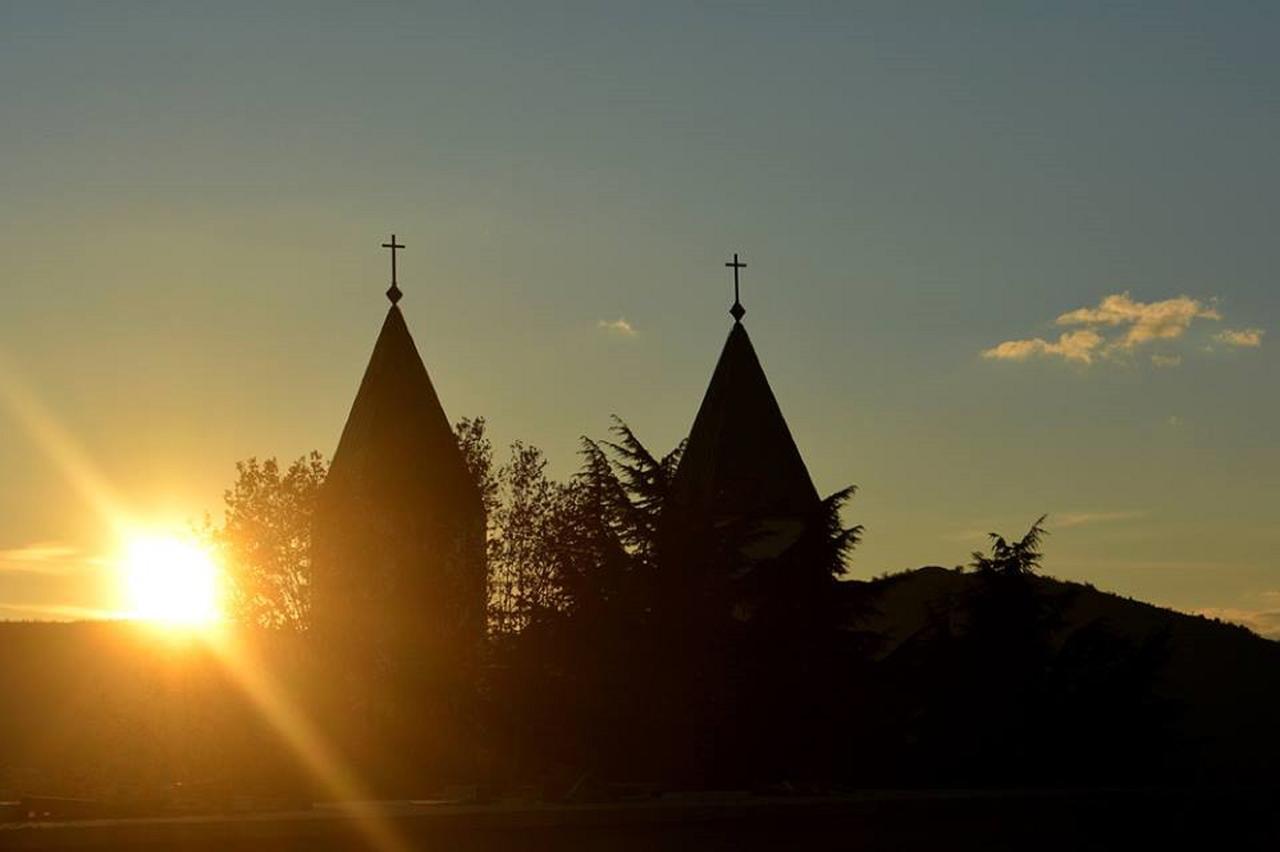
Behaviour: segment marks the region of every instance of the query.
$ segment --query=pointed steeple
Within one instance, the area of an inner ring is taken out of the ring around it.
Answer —
[[[327,479],[321,508],[349,503],[379,517],[345,516],[331,519],[340,526],[375,522],[383,526],[404,515],[406,524],[421,532],[422,522],[411,518],[426,513],[446,517],[459,507],[468,511],[479,505],[479,492],[468,471],[449,421],[397,303],[402,297],[397,278],[396,250],[404,248],[393,233],[389,242],[381,244],[391,252],[391,285],[386,295],[391,302],[335,452]]]
[[[455,436],[399,307],[394,305],[388,311],[348,417],[331,465],[330,480],[334,487],[357,488],[392,479],[404,481],[417,480],[421,486],[472,488]]]
[[[762,520],[801,516],[813,512],[820,499],[763,370],[745,327],[736,316],[696,418],[673,483],[673,498],[679,503],[709,512],[714,518]]]

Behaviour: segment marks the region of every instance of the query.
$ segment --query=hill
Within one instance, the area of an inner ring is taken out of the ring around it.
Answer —
[[[1099,590],[1092,586],[1037,576],[1029,578],[1037,597],[1052,609],[1049,642],[1060,649],[1088,631],[1101,631],[1132,647],[1156,644],[1160,649],[1151,688],[1170,711],[1170,723],[1178,743],[1179,763],[1242,780],[1268,781],[1280,758],[1280,731],[1274,721],[1280,713],[1280,642],[1263,638],[1240,626],[1168,609]],[[964,630],[966,601],[977,593],[982,578],[973,572],[931,566],[871,580],[841,584],[856,627],[877,637],[875,657],[883,662],[915,653],[940,629]]]

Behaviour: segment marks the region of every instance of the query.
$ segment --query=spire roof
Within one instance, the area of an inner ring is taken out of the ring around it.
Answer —
[[[674,498],[685,505],[705,507],[718,517],[751,518],[803,515],[811,511],[821,501],[772,391],[744,326],[736,320],[726,341],[688,439],[673,485]]]
[[[329,480],[333,488],[375,494],[417,497],[420,489],[460,498],[474,490],[452,428],[399,308],[393,304],[387,313],[343,431],[331,465]],[[400,510],[422,510],[420,505],[393,507]],[[380,505],[383,511],[394,508]]]

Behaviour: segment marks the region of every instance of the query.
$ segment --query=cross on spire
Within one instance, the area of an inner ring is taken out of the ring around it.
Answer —
[[[724,266],[733,268],[735,300],[730,312],[736,322],[740,323],[742,318],[746,312],[740,301],[739,292],[739,270],[746,267],[748,265],[739,261],[739,257],[736,251],[733,256],[732,262],[726,262]]]
[[[390,288],[385,293],[392,304],[396,305],[402,296],[402,293],[398,286],[397,278],[396,257],[396,250],[405,248],[404,244],[397,244],[396,236],[393,232],[390,242],[381,244],[381,247],[389,249],[391,253],[391,264],[392,280]]]

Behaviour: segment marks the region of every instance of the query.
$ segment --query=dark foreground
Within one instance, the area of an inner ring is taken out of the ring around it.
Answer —
[[[752,850],[994,850],[1092,850],[1203,846],[1224,849],[1275,848],[1280,839],[1280,818],[1275,790],[1120,790],[1031,792],[969,791],[874,791],[824,797],[772,797],[726,794],[663,797],[641,802],[575,805],[382,803],[376,807],[404,849],[449,850]],[[351,850],[375,848],[354,818],[335,806],[319,805],[307,811],[269,814],[25,823],[0,825],[0,849],[120,849],[245,850]]]

